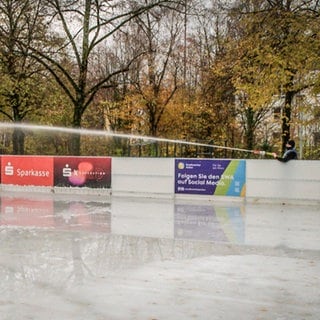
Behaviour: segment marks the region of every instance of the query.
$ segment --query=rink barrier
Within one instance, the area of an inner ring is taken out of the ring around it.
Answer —
[[[287,201],[292,202],[307,202],[311,204],[320,204],[320,161],[292,161],[285,163],[273,160],[186,159],[163,158],[103,157],[60,157],[38,156],[19,156],[1,155],[1,190],[18,191],[68,193],[99,194],[104,195],[142,197],[197,199],[232,201],[275,202]],[[201,191],[203,184],[218,184],[222,181],[213,181],[217,177],[208,175],[208,165],[217,168],[226,161],[230,162],[225,182],[230,184],[229,189],[222,186],[220,194],[204,194],[209,190]],[[191,179],[192,193],[177,191],[179,179],[185,175],[178,176],[177,170],[182,168],[190,163],[194,166],[187,177]],[[235,170],[233,164],[242,164],[241,170]],[[234,195],[236,188],[239,193]],[[238,181],[234,187],[234,181]],[[233,188],[233,193],[229,192]]]

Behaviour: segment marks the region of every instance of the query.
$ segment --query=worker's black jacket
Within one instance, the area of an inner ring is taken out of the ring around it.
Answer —
[[[290,160],[294,160],[298,159],[297,151],[293,148],[289,148],[291,149],[286,149],[288,150],[284,153],[283,157],[276,157],[276,159],[282,162],[288,162]]]

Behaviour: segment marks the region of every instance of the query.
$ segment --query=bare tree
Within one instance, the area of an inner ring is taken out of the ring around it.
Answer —
[[[168,0],[120,1],[110,1],[98,0],[94,1],[86,0],[77,1],[51,0],[45,0],[51,18],[50,23],[52,29],[55,25],[56,30],[59,34],[64,36],[64,40],[57,52],[39,50],[33,47],[32,57],[42,64],[53,76],[69,98],[74,106],[72,120],[72,126],[76,128],[80,128],[83,114],[94,98],[100,90],[112,87],[116,85],[113,80],[115,76],[128,71],[136,56],[129,57],[126,61],[122,61],[115,67],[109,70],[110,72],[103,75],[96,75],[91,73],[92,66],[95,62],[95,53],[100,46],[111,46],[111,36],[120,31],[131,20],[147,12],[156,7],[166,7],[170,9],[175,9],[180,1]],[[70,144],[70,152],[75,155],[80,154],[80,135],[76,134],[71,137]],[[66,69],[62,62],[62,53],[67,55],[74,60],[74,65],[72,69]]]
[[[155,137],[158,133],[159,124],[167,106],[173,97],[178,88],[181,83],[183,71],[182,54],[178,49],[181,42],[183,22],[177,15],[178,13],[163,9],[155,11],[149,12],[144,16],[135,19],[131,31],[138,35],[132,45],[142,47],[145,54],[141,56],[137,62],[134,72],[131,79],[137,94],[141,97],[140,109],[147,125],[147,133]]]

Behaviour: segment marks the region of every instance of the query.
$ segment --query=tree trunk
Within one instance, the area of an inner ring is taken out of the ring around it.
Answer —
[[[13,144],[13,154],[18,155],[23,155],[24,153],[24,147],[25,135],[23,131],[19,128],[15,128],[13,132],[12,140]]]
[[[75,156],[79,156],[80,154],[80,139],[81,141],[80,133],[74,133],[70,135],[69,146],[70,154]]]
[[[287,142],[290,138],[290,124],[291,118],[292,102],[294,94],[294,92],[292,91],[288,91],[285,95],[285,105],[283,110],[282,119],[282,153],[284,153],[286,149],[286,144]]]
[[[80,131],[76,133],[72,133],[70,136],[69,145],[69,150],[71,155],[78,156],[80,155],[81,145],[81,133],[80,135],[81,124],[82,114],[80,110],[81,109],[78,105],[78,107],[75,107],[73,118],[73,122],[72,125],[74,129],[78,129]]]
[[[249,108],[246,109],[246,127],[245,131],[246,141],[246,145],[247,149],[252,150],[254,146],[254,127],[255,129],[254,113],[255,113],[253,109],[249,107]]]

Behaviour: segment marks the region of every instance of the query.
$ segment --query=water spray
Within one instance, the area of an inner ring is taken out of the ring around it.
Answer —
[[[39,131],[44,131],[65,133],[96,136],[115,137],[120,138],[140,140],[151,143],[158,142],[165,142],[177,144],[197,146],[219,149],[235,151],[250,153],[263,156],[267,155],[272,157],[274,154],[269,152],[256,150],[252,150],[233,147],[221,146],[212,144],[208,144],[196,142],[191,142],[183,140],[179,140],[163,138],[140,135],[120,133],[115,132],[108,130],[100,130],[80,128],[72,128],[55,126],[43,125],[38,125],[23,123],[16,123],[0,122],[0,128],[9,129],[18,128],[23,130],[32,131],[36,130]]]

